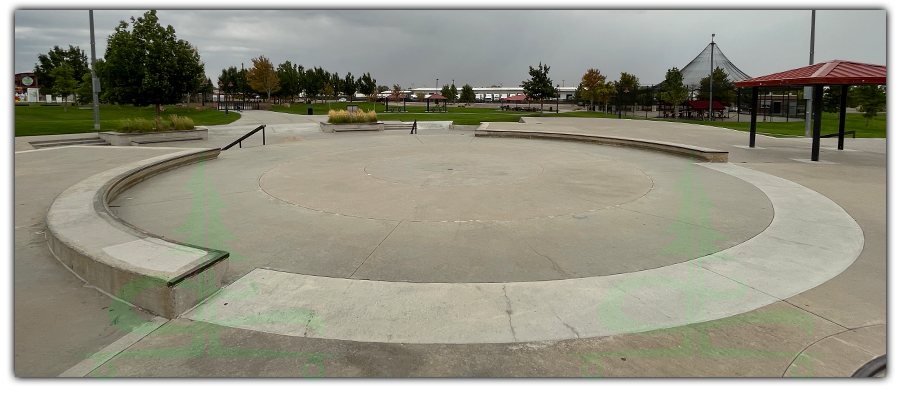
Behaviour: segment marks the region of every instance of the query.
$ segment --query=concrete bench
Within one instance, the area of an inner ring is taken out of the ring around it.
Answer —
[[[191,149],[156,157],[108,170],[85,179],[66,190],[55,199],[47,214],[47,239],[51,250],[60,261],[86,282],[105,292],[153,313],[168,318],[174,318],[200,302],[223,285],[222,280],[227,267],[228,252],[185,245],[139,229],[120,219],[110,211],[108,204],[121,192],[153,176],[178,167],[217,158],[220,149]]]
[[[599,144],[632,147],[643,149],[647,149],[696,158],[703,161],[718,163],[728,163],[728,152],[702,147],[668,142],[620,137],[610,137],[576,133],[517,130],[489,130],[490,123],[482,123],[475,133],[475,137],[506,137],[529,138],[559,139],[563,140],[593,142]]]

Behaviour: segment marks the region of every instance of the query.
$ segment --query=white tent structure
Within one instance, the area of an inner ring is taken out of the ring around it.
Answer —
[[[732,63],[724,54],[715,42],[710,42],[703,51],[681,70],[684,85],[690,87],[698,88],[702,79],[710,76],[710,59],[712,58],[713,68],[718,67],[722,68],[727,73],[728,79],[732,82],[741,81],[751,78],[745,73]]]

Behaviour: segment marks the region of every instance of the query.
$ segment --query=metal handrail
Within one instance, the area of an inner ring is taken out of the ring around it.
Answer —
[[[840,133],[838,132],[839,133],[834,133],[820,136],[820,138],[840,137]],[[855,134],[856,134],[855,130],[853,131],[845,131],[844,133],[845,137],[847,135],[851,135],[852,133],[852,138],[856,139],[855,138]]]
[[[232,147],[236,144],[241,148],[241,142],[252,135],[261,130],[263,131],[262,138],[263,145],[265,145],[265,129],[266,125],[260,125],[260,126],[251,131],[228,145],[221,149],[222,151],[227,150]]]

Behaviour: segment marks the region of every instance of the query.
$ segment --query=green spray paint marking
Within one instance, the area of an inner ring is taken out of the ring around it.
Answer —
[[[605,371],[600,358],[681,358],[692,357],[715,358],[732,358],[797,357],[791,368],[792,373],[796,373],[796,366],[801,362],[807,365],[809,372],[804,377],[812,376],[812,355],[787,352],[737,349],[714,347],[709,342],[709,330],[740,324],[777,323],[797,325],[805,330],[811,339],[814,323],[809,314],[793,310],[775,310],[759,313],[748,313],[723,319],[705,322],[705,304],[711,300],[733,300],[743,297],[749,289],[746,285],[735,282],[735,288],[730,290],[717,290],[706,287],[703,280],[703,269],[692,263],[684,264],[687,268],[687,279],[682,280],[651,274],[629,276],[616,284],[602,298],[598,307],[598,320],[604,327],[621,334],[682,334],[679,346],[657,349],[633,350],[570,354],[583,360],[582,375],[586,377],[602,377]],[[678,234],[676,238],[656,254],[663,255],[686,255],[690,259],[718,259],[734,261],[733,257],[721,251],[714,243],[726,239],[714,229],[708,212],[715,206],[706,194],[691,161],[673,188],[682,192],[681,204],[676,221],[663,232]],[[626,297],[633,292],[648,287],[660,287],[678,291],[685,294],[685,312],[674,328],[660,329],[659,325],[647,323],[629,318],[621,308]],[[598,373],[589,376],[587,369],[592,364],[598,367]]]
[[[218,319],[216,313],[216,299],[238,300],[249,298],[259,293],[259,286],[250,280],[238,279],[247,284],[247,290],[237,291],[221,288],[216,285],[214,271],[210,268],[193,277],[184,280],[175,287],[193,290],[197,293],[199,301],[209,297],[202,306],[197,307],[200,319],[189,324],[169,324],[159,327],[154,323],[142,319],[134,313],[131,306],[140,294],[158,287],[168,287],[163,280],[151,277],[141,277],[130,282],[121,288],[111,303],[109,310],[109,321],[116,327],[129,333],[163,335],[193,334],[191,346],[183,347],[124,351],[120,353],[102,352],[85,355],[93,359],[96,367],[109,363],[109,373],[99,376],[97,368],[93,372],[94,377],[109,378],[115,374],[114,364],[109,361],[113,358],[300,358],[306,359],[300,371],[306,378],[318,378],[324,375],[324,358],[337,356],[329,354],[238,348],[222,346],[219,332],[224,329],[254,324],[289,323],[302,324],[322,336],[325,330],[324,320],[313,311],[299,309],[283,310],[230,319]],[[225,241],[237,239],[226,231],[219,212],[225,207],[206,174],[204,164],[200,160],[186,188],[194,193],[190,214],[187,220],[177,231],[191,233],[183,248],[172,251],[178,253],[184,252],[197,253],[187,245],[227,250],[233,259],[237,256],[226,246]],[[314,375],[309,375],[308,368],[312,363],[319,371]]]

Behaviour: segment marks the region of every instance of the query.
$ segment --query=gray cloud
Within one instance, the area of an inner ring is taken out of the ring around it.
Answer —
[[[612,79],[623,71],[637,75],[644,84],[660,82],[668,68],[684,66],[706,47],[713,32],[720,49],[745,72],[754,77],[808,64],[810,10],[635,10],[166,10],[159,10],[160,23],[173,26],[178,37],[198,46],[208,74],[213,80],[227,66],[251,65],[251,58],[264,54],[277,64],[288,60],[306,67],[319,66],[333,72],[360,74],[368,71],[383,85],[422,86],[454,82],[476,86],[517,85],[527,77],[528,65],[549,64],[551,77],[559,84],[574,85],[588,68],[596,68]],[[821,10],[816,12],[816,62],[837,58],[886,65],[887,45],[887,14],[885,10]],[[77,45],[90,54],[87,10],[15,10],[15,72],[32,71],[38,54],[48,52],[54,45]],[[119,22],[141,15],[145,10],[98,10],[94,12],[98,59],[104,54],[107,39]]]

